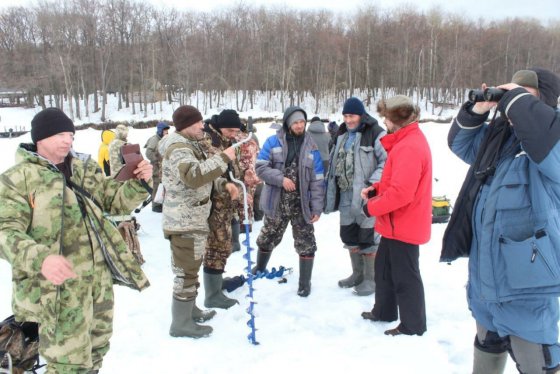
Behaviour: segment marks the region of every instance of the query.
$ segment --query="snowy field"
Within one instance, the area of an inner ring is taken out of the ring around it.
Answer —
[[[229,294],[241,303],[227,310],[218,310],[217,316],[208,323],[215,329],[211,337],[202,339],[176,338],[169,337],[172,281],[169,246],[162,233],[160,215],[152,212],[149,206],[136,216],[141,224],[139,236],[145,261],[143,268],[150,280],[152,286],[141,293],[115,286],[116,298],[114,326],[111,348],[104,361],[101,373],[266,373],[341,372],[466,374],[472,371],[472,355],[475,326],[466,305],[465,287],[467,275],[467,261],[459,260],[450,265],[438,262],[445,224],[432,224],[432,238],[420,251],[420,266],[425,288],[428,330],[422,337],[414,336],[387,337],[382,332],[398,323],[375,323],[361,319],[360,313],[372,309],[374,297],[355,297],[351,290],[338,288],[337,281],[349,275],[351,267],[348,254],[338,237],[339,221],[338,214],[323,215],[314,228],[318,246],[312,280],[312,294],[307,298],[297,297],[298,261],[290,231],[273,253],[269,267],[281,265],[294,268],[294,273],[287,276],[287,283],[279,284],[276,280],[260,279],[255,281],[257,339],[261,344],[256,346],[248,342],[247,285]],[[420,125],[429,140],[433,158],[433,195],[446,195],[455,201],[467,167],[448,150],[446,137],[450,125],[428,122]],[[11,272],[8,262],[0,261],[0,319],[11,315]],[[28,128],[31,119],[38,109],[6,109],[0,109],[0,128],[20,125]],[[74,147],[77,151],[91,154],[96,159],[100,138],[100,131],[88,129],[77,131]],[[31,142],[27,134],[15,139],[0,139],[0,172],[13,165],[15,150],[19,142]],[[241,275],[246,264],[240,252],[231,255],[225,276]],[[152,129],[130,129],[129,142],[142,145],[156,131]],[[268,123],[258,123],[257,134],[261,142],[273,133]],[[149,117],[170,120],[173,107],[164,105],[164,110]],[[108,117],[114,120],[130,119],[131,115],[109,110]],[[282,113],[241,112],[242,119],[249,115],[275,117]],[[250,239],[253,247],[262,223],[254,224]],[[505,373],[517,373],[510,359]],[[202,305],[205,290],[201,288],[197,304]],[[330,118],[340,122],[342,116],[339,112]],[[93,116],[82,122],[97,122]]]

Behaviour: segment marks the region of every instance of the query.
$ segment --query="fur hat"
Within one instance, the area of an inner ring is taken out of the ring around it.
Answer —
[[[385,100],[382,100],[378,103],[377,108],[379,115],[388,119],[394,124],[399,127],[401,127],[411,122],[416,118],[418,118],[420,111],[418,107],[414,105],[412,99],[407,96],[402,95],[398,95]]]
[[[39,141],[63,132],[70,132],[75,133],[75,128],[71,119],[60,109],[51,107],[41,111],[35,115],[31,122],[31,135],[32,141],[35,145]]]
[[[342,112],[343,115],[348,114],[363,115],[365,112],[365,108],[361,100],[355,97],[351,97],[345,101]]]
[[[188,105],[184,105],[177,108],[172,115],[173,123],[177,131],[181,131],[186,128],[200,121],[203,119],[202,115],[198,109],[193,106]]]
[[[311,118],[310,122],[314,122],[319,121],[323,122],[321,121],[320,117],[316,116],[315,116]]]
[[[239,115],[235,110],[229,109],[224,109],[218,116],[214,125],[215,129],[228,128],[234,128],[241,129],[242,125],[240,120]]]

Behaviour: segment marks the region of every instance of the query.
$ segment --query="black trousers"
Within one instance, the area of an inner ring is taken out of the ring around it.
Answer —
[[[402,333],[411,335],[415,334],[422,335],[426,330],[426,319],[424,289],[419,267],[419,246],[392,239],[381,238],[375,261],[375,280],[376,284],[375,303],[372,312],[374,317],[380,320],[390,322],[396,320],[400,313],[400,324],[398,328]]]

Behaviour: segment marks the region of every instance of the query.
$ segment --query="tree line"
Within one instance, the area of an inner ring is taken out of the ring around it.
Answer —
[[[31,7],[11,7],[0,11],[0,85],[25,90],[32,102],[42,106],[61,105],[63,99],[68,99],[72,116],[81,117],[79,101],[86,100],[85,110],[101,111],[103,120],[107,93],[115,93],[119,99],[119,108],[132,106],[132,112],[157,110],[156,97],[164,94],[164,99],[182,104],[201,97],[201,101],[192,104],[218,108],[224,101],[226,93],[233,96],[238,110],[247,110],[255,106],[255,97],[265,97],[264,110],[272,102],[279,102],[282,108],[302,102],[309,95],[315,99],[315,112],[335,112],[346,97],[358,94],[369,104],[387,93],[416,94],[418,100],[459,103],[464,100],[465,90],[480,86],[481,82],[496,84],[508,82],[516,70],[532,66],[542,66],[560,73],[560,20],[544,25],[534,19],[510,19],[489,22],[436,11],[420,12],[409,6],[387,11],[368,5],[349,14],[339,15],[323,10],[314,11],[249,6],[243,3],[213,12],[180,11],[169,8],[155,8],[145,2],[130,0],[63,0],[42,2]]]

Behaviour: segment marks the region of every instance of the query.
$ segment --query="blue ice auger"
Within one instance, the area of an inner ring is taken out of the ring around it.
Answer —
[[[255,302],[253,296],[254,291],[253,284],[253,279],[254,277],[251,271],[251,267],[254,262],[251,261],[251,251],[253,250],[250,246],[250,236],[249,227],[250,223],[248,214],[247,193],[245,184],[240,180],[235,178],[230,170],[229,175],[231,180],[241,186],[243,191],[243,198],[244,218],[243,223],[245,227],[245,231],[246,239],[242,242],[246,247],[246,252],[243,258],[247,260],[247,268],[245,268],[247,275],[247,281],[249,292],[247,296],[249,302],[249,306],[246,310],[250,317],[247,323],[251,330],[250,334],[248,336],[249,341],[254,345],[258,345],[260,343],[256,341],[256,333],[254,309]],[[235,149],[252,138],[252,132],[249,132],[248,136],[241,141],[233,145]]]

